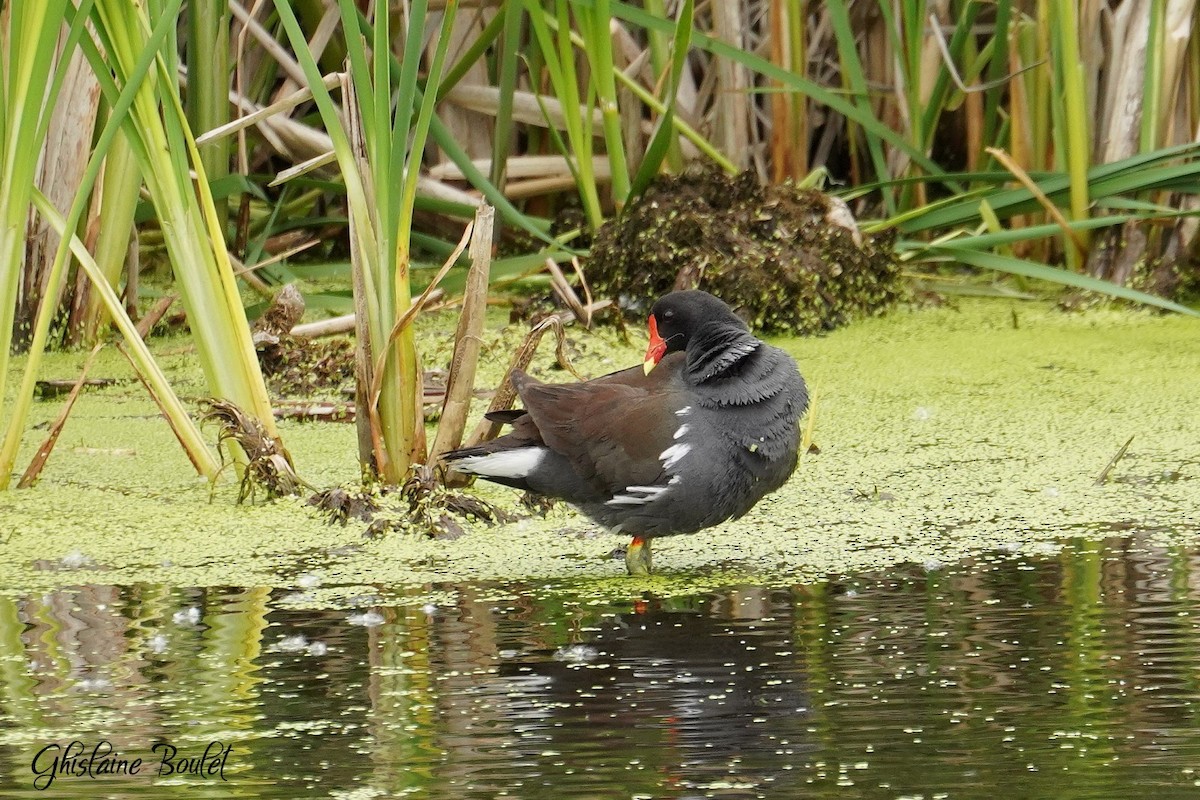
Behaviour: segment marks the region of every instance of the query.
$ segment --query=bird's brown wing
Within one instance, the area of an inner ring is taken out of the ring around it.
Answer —
[[[662,452],[671,446],[682,421],[676,413],[685,403],[681,384],[677,379],[682,353],[679,357],[669,356],[647,377],[640,366],[579,384],[541,384],[522,374],[514,376],[514,381],[532,423],[547,446],[567,458],[579,476],[607,495],[612,496],[631,486],[664,485],[668,478],[662,459]]]

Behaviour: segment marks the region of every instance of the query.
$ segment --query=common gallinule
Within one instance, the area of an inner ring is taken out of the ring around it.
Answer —
[[[512,424],[513,431],[490,442],[448,453],[445,457],[453,469],[513,487],[567,500],[605,528],[634,535],[625,557],[630,574],[649,573],[651,538],[698,531],[744,514],[762,497],[783,485],[797,464],[800,435],[798,421],[808,405],[807,389],[792,357],[752,336],[747,325],[723,301],[699,289],[669,293],[653,305],[649,319],[650,341],[644,365],[576,384],[541,384],[519,370],[511,378],[525,409],[490,414],[489,419]]]

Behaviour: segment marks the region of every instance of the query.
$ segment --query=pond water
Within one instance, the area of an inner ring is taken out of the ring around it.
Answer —
[[[1200,797],[1200,414],[1200,338],[1191,319],[1103,310],[1069,316],[1041,304],[966,301],[943,309],[898,311],[816,339],[786,341],[814,391],[816,444],[788,485],[736,522],[655,544],[656,577],[631,580],[610,553],[626,539],[599,533],[566,509],[440,541],[400,532],[365,540],[365,523],[333,525],[298,500],[237,506],[235,484],[199,482],[118,352],[103,353],[92,375],[127,381],[82,396],[36,488],[0,495],[0,798],[588,798],[1049,798]],[[352,426],[286,423],[280,427],[303,477],[317,486],[353,485],[358,476]],[[572,335],[579,367],[592,376],[640,360],[642,348],[604,332]],[[188,342],[159,342],[159,357],[181,395],[200,396],[204,383]],[[421,332],[428,364],[446,363],[452,318]],[[30,458],[62,403],[37,403],[21,464]],[[481,386],[495,381],[512,341],[492,332]],[[86,354],[64,352],[48,359],[47,377],[74,378]],[[487,498],[517,513],[515,492],[477,487]],[[534,365],[535,374],[560,381],[547,352]]]
[[[949,565],[909,565],[808,585],[740,585],[702,594],[661,597],[640,590],[602,600],[568,585],[470,584],[438,587],[455,603],[388,602],[335,611],[291,609],[282,590],[83,585],[0,605],[4,715],[0,736],[2,797],[333,797],[524,798],[991,797],[1001,787],[1010,797],[1194,797],[1200,794],[1200,556],[1134,535],[1100,540],[1074,539],[1053,556],[990,552]],[[102,751],[89,776],[50,766],[72,740],[88,755],[108,741],[108,759],[144,760],[137,774],[99,775]],[[157,742],[175,747],[171,766],[191,766],[210,747],[199,774],[162,775],[164,750]]]

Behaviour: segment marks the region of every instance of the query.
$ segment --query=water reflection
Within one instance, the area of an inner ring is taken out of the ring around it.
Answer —
[[[466,720],[455,736],[443,739],[446,749],[462,749],[446,774],[449,784],[472,796],[492,796],[521,778],[522,765],[538,764],[536,779],[524,781],[527,791],[581,796],[617,775],[631,793],[656,796],[665,788],[698,790],[736,784],[748,786],[787,784],[787,766],[775,753],[785,747],[791,756],[813,748],[808,742],[809,703],[787,626],[772,616],[740,619],[721,612],[728,602],[701,602],[686,608],[650,601],[626,613],[611,614],[577,632],[570,644],[505,651],[497,673],[457,692],[449,711]],[[767,601],[754,604],[757,614],[781,605]],[[491,736],[488,752],[476,751],[475,743]]]
[[[959,564],[911,566],[811,586],[745,586],[698,597],[595,597],[575,586],[437,586],[453,603],[393,597],[374,607],[334,611],[285,610],[267,590],[81,585],[38,597],[0,598],[0,758],[0,797],[379,797],[482,798],[918,796],[987,797],[999,786],[1014,796],[1071,798],[1190,797],[1200,790],[1200,634],[1197,621],[1200,559],[1189,551],[1143,537],[1069,541],[1059,554],[1034,559],[1001,552]],[[90,751],[104,740],[116,756],[145,760],[138,774],[59,774],[48,793],[34,789],[33,757],[48,744],[76,740]],[[159,774],[158,741],[197,757],[213,741],[232,747],[223,773]]]

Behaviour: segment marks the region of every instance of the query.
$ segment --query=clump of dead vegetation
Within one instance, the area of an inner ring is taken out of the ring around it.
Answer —
[[[731,176],[712,169],[694,169],[681,175],[660,177],[620,215],[597,230],[587,271],[594,290],[611,297],[655,298],[675,289],[704,288],[734,306],[756,330],[774,333],[811,334],[835,328],[855,317],[883,313],[901,296],[900,269],[889,242],[863,235],[845,202],[812,188],[801,188],[791,181],[763,186],[752,172]]]

